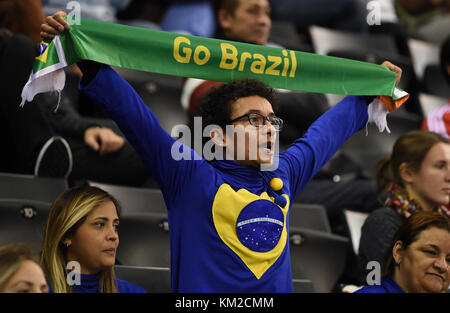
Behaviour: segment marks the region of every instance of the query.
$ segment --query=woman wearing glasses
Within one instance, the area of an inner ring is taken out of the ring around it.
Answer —
[[[295,141],[291,147],[278,155],[274,154],[278,129],[283,123],[275,116],[273,90],[258,80],[241,80],[222,85],[208,93],[201,105],[202,136],[206,137],[203,151],[213,151],[215,156],[213,160],[206,159],[187,146],[178,142],[162,129],[156,117],[129,84],[108,66],[88,61],[78,63],[84,75],[80,87],[91,99],[100,104],[116,122],[141,156],[148,170],[157,178],[167,205],[170,229],[172,290],[176,292],[292,292],[293,288],[288,240],[288,212],[291,200],[351,135],[364,127],[368,119],[367,103],[363,97],[350,96],[324,114],[309,129],[304,137]],[[64,13],[57,12],[41,28],[43,37],[49,38],[70,27],[63,19]],[[399,81],[401,70],[387,61],[386,66],[397,73]],[[178,152],[189,157],[174,158]]]

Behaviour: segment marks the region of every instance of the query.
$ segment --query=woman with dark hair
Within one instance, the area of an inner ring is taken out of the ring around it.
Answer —
[[[377,179],[378,189],[381,193],[386,195],[385,206],[371,213],[366,220],[362,228],[359,250],[359,261],[362,273],[361,278],[363,284],[368,273],[367,264],[372,261],[377,261],[382,265],[384,256],[399,226],[416,211],[437,211],[449,217],[450,213],[445,206],[449,204],[450,196],[450,141],[436,133],[416,130],[409,132],[401,136],[395,143],[390,157],[380,160],[377,166]]]
[[[357,291],[357,293],[397,293],[401,292],[414,293],[442,293],[446,291],[450,283],[450,217],[437,212],[416,212],[402,224],[396,233],[386,256],[383,274],[380,285],[374,285],[365,287]]]

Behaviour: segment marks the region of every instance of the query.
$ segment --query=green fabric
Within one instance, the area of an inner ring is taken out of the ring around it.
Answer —
[[[199,37],[146,29],[85,19],[81,19],[80,25],[72,25],[68,31],[63,32],[59,36],[67,63],[61,62],[59,67],[72,64],[83,59],[87,59],[123,68],[179,76],[226,82],[247,77],[259,79],[276,88],[322,93],[362,95],[372,96],[385,95],[397,99],[394,94],[396,75],[385,67],[375,64],[284,49]],[[60,62],[53,39],[42,56],[37,59],[34,68],[34,77],[40,77],[41,70]]]

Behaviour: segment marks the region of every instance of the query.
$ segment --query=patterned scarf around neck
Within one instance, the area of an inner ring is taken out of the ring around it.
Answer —
[[[418,201],[412,198],[405,189],[398,185],[393,185],[389,191],[385,204],[385,206],[391,207],[397,211],[398,213],[406,218],[410,217],[414,212],[419,211],[423,211],[422,206],[418,202]],[[450,210],[445,206],[440,206],[432,210],[440,213],[450,217]]]

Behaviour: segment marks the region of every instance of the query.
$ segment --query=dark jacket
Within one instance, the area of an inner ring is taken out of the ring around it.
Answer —
[[[392,208],[390,207],[383,207],[372,212],[367,218],[362,228],[359,249],[359,253],[358,257],[361,276],[361,283],[365,284],[367,275],[370,271],[366,269],[368,262],[375,261],[379,262],[381,266],[381,270],[383,268],[385,256],[391,244],[397,230],[405,219],[405,218]]]

